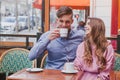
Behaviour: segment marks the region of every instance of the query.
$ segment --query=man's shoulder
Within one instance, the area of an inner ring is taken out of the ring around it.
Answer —
[[[51,32],[49,31],[45,32],[41,35],[47,35]]]
[[[79,35],[85,35],[85,31],[81,30],[73,30],[74,34]]]
[[[51,31],[47,31],[47,32],[42,33],[41,38],[44,38],[48,36],[50,32]]]

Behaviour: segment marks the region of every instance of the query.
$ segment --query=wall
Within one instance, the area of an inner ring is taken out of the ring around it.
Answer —
[[[112,0],[112,11],[111,24],[111,35],[117,35],[118,33],[118,0]]]
[[[120,0],[118,2],[118,28],[120,32]],[[120,33],[119,34],[120,36]]]
[[[112,36],[111,35],[111,16],[112,4],[112,0],[90,0],[90,17],[97,17],[101,18],[104,22],[106,27],[106,37]]]

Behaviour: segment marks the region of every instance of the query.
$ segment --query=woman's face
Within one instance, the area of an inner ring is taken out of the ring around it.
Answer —
[[[91,26],[89,25],[90,21],[89,19],[88,19],[85,26],[85,34],[89,34],[91,31]]]

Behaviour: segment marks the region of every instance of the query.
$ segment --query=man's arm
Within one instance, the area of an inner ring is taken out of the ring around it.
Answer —
[[[28,56],[30,60],[33,60],[40,56],[47,48],[47,46],[50,42],[51,41],[59,37],[60,37],[59,32],[59,30],[57,29],[52,30],[54,31],[50,31],[43,34],[38,41],[32,48],[30,51],[29,56]]]
[[[33,60],[40,56],[46,49],[48,44],[49,44],[50,40],[48,38],[49,32],[45,33],[40,37],[40,38],[36,44],[34,45],[30,51],[29,56],[28,56],[30,60]]]

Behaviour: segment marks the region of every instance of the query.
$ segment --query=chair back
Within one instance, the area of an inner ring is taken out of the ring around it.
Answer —
[[[120,54],[116,53],[115,54],[115,58],[114,69],[115,71],[119,71],[120,69]]]
[[[43,56],[41,61],[40,68],[44,68],[46,64],[46,59],[48,55],[48,53],[49,52],[45,51],[44,56]]]
[[[29,60],[28,57],[29,50],[21,48],[12,48],[14,49],[10,49],[6,51],[1,55],[0,60],[0,73],[5,73],[3,72],[8,73],[12,73],[17,72],[17,71],[22,69],[25,68],[29,68],[34,67],[34,62]]]

